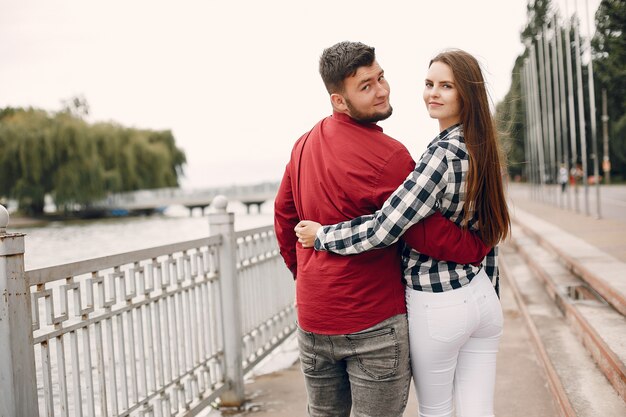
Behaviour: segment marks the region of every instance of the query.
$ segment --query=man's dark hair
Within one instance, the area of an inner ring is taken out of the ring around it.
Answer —
[[[359,42],[353,42],[345,41],[336,44],[324,50],[320,58],[319,65],[319,71],[323,81],[329,94],[337,93],[343,91],[345,78],[354,75],[359,67],[372,65],[375,59],[375,49]]]

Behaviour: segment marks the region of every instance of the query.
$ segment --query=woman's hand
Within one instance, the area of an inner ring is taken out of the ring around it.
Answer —
[[[313,221],[303,220],[298,223],[294,229],[298,238],[298,242],[301,243],[304,248],[313,248],[315,240],[317,231],[323,225]]]

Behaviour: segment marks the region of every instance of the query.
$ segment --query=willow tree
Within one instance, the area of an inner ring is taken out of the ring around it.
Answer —
[[[174,137],[170,130],[158,131],[131,129],[114,124],[106,123],[93,125],[92,131],[98,153],[102,158],[104,176],[109,190],[116,192],[177,186],[179,177],[183,174],[182,168],[186,160],[185,154],[176,146]]]
[[[52,189],[52,176],[55,166],[55,128],[53,120],[44,111],[31,109],[24,110],[16,109],[5,109],[0,120],[0,195],[16,199],[23,210],[29,214],[42,213],[44,206],[44,196]]]
[[[54,114],[35,109],[9,109],[0,110],[0,197],[17,199],[21,211],[35,215],[43,213],[45,195],[50,195],[57,206],[69,209],[87,207],[94,201],[105,197],[107,193],[134,190],[177,186],[186,159],[183,151],[176,147],[174,136],[170,131],[157,131],[128,128],[112,123],[89,124],[74,112],[64,111]]]
[[[106,193],[104,178],[103,166],[90,130],[90,125],[66,112],[55,115],[55,168],[52,174],[52,187],[48,190],[57,206],[63,207],[67,210],[76,205],[80,207],[88,206],[92,201],[103,197]]]

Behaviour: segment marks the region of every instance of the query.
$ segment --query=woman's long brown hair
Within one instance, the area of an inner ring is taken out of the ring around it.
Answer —
[[[466,228],[471,218],[476,214],[479,232],[484,243],[489,246],[494,246],[510,234],[510,219],[503,186],[504,158],[500,150],[494,120],[490,112],[487,92],[479,63],[473,56],[461,50],[446,50],[431,60],[429,66],[434,62],[444,63],[451,68],[460,99],[461,117],[465,142],[469,155],[469,168],[466,179],[466,193],[464,207],[463,224]]]

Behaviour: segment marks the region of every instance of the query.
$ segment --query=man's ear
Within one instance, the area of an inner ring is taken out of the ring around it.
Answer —
[[[348,111],[348,107],[347,107],[345,98],[340,94],[334,93],[330,95],[331,103],[333,107],[336,111],[342,112],[344,113]]]

